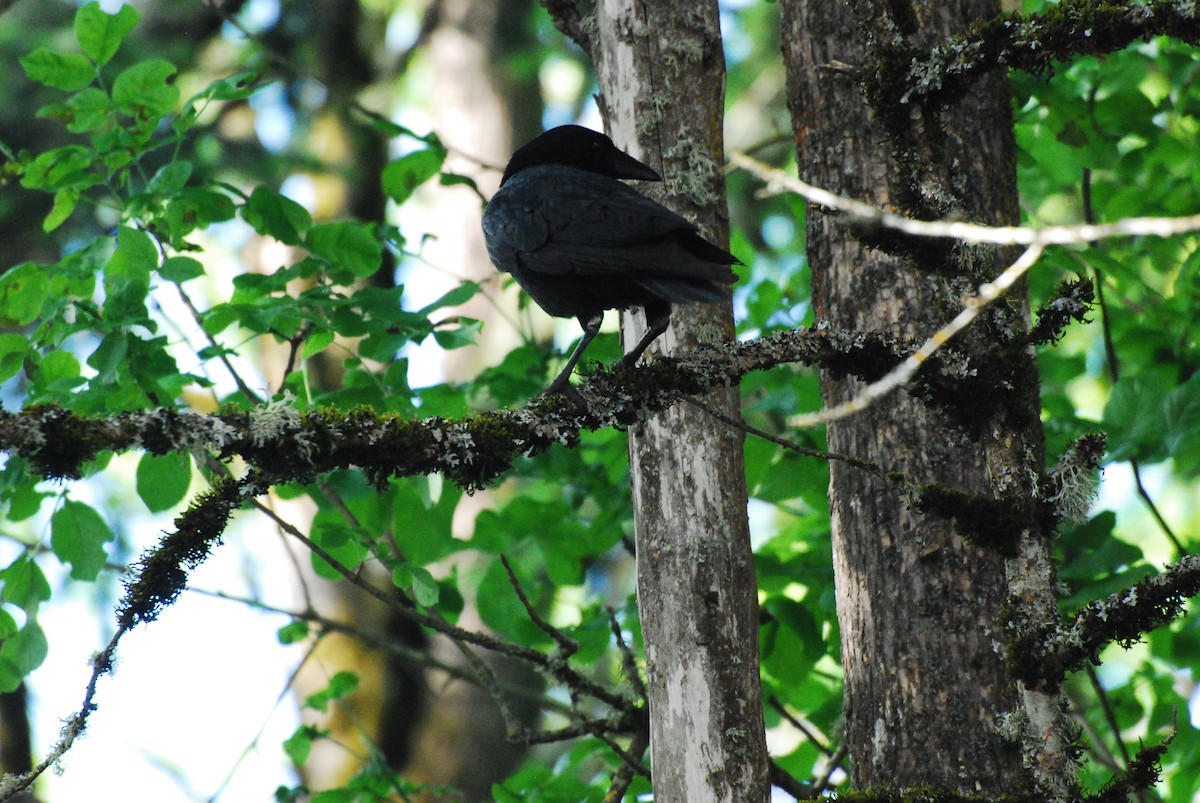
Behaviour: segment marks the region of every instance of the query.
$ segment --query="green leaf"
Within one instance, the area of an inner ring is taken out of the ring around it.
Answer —
[[[44,355],[38,364],[36,377],[38,384],[45,387],[64,382],[73,387],[81,375],[81,367],[76,357],[68,351],[56,350]]]
[[[51,598],[51,588],[43,572],[28,551],[14,560],[12,564],[0,571],[0,580],[3,584],[0,597],[5,602],[13,604],[28,612],[35,611],[40,603]]]
[[[437,604],[440,593],[439,585],[428,570],[419,566],[413,565],[409,567],[411,575],[411,586],[414,598],[422,606],[429,607]]]
[[[158,170],[148,183],[147,188],[148,192],[159,195],[170,195],[176,193],[185,186],[193,171],[193,166],[191,162],[186,160],[176,160],[168,163]]]
[[[426,141],[410,129],[406,127],[376,115],[361,114],[360,117],[366,124],[387,138],[395,138],[401,136],[409,136],[424,141]]]
[[[94,581],[104,567],[107,555],[103,545],[115,539],[115,535],[97,512],[89,505],[68,499],[53,515],[51,521],[51,548],[63,563],[71,565],[71,578],[79,580]]]
[[[250,197],[241,210],[242,218],[260,234],[271,236],[283,243],[290,245],[299,245],[303,235],[312,225],[312,218],[304,207],[292,200],[263,186],[254,189]]]
[[[79,192],[75,190],[61,190],[55,194],[52,209],[43,220],[42,227],[45,233],[52,232],[68,219],[73,212],[79,199]]]
[[[1133,457],[1152,462],[1160,461],[1166,457],[1163,441],[1167,424],[1162,401],[1168,394],[1170,383],[1161,373],[1145,373],[1121,379],[1114,387],[1104,411],[1104,428],[1109,436],[1109,458],[1114,461],[1126,460]]]
[[[181,283],[205,275],[204,266],[194,258],[182,256],[175,256],[165,260],[159,270],[159,275],[165,280],[177,283]]]
[[[6,513],[7,520],[11,522],[22,521],[38,513],[44,500],[52,495],[38,490],[37,483],[20,485],[12,490],[7,498],[8,506]]]
[[[302,641],[308,637],[310,630],[308,622],[301,620],[296,620],[280,628],[277,632],[277,638],[280,644],[287,645]]]
[[[114,14],[109,14],[103,11],[98,2],[90,2],[77,12],[74,22],[75,35],[84,53],[100,65],[106,64],[115,54],[124,38],[136,25],[139,20],[139,14],[132,6],[124,5]]]
[[[40,48],[18,60],[30,79],[59,90],[70,91],[78,90],[89,85],[96,76],[96,70],[86,57],[78,54],[59,54],[44,48]]]
[[[482,194],[479,190],[477,182],[472,178],[464,175],[451,173],[442,173],[439,179],[440,186],[447,186],[464,185],[470,188],[476,192]]]
[[[137,321],[146,317],[145,300],[149,290],[150,277],[158,263],[158,252],[151,237],[144,231],[123,226],[118,229],[117,248],[104,267],[105,319],[112,322]]]
[[[436,329],[433,333],[436,341],[443,349],[449,350],[474,345],[477,341],[477,336],[484,326],[482,321],[471,319],[460,319],[463,323],[456,327],[447,329],[443,328]]]
[[[1165,443],[1167,451],[1172,457],[1178,471],[1187,474],[1193,474],[1200,470],[1200,409],[1200,373],[1168,393],[1163,406],[1166,426]]]
[[[455,486],[443,480],[439,475],[409,477],[393,481],[396,496],[391,527],[404,554],[415,564],[428,564],[441,559],[464,546],[464,542],[453,537],[451,523],[463,492]],[[430,487],[436,482],[440,489],[434,501]]]
[[[416,188],[438,174],[447,154],[443,148],[431,148],[409,154],[389,164],[384,168],[381,179],[384,193],[395,202],[402,203],[410,197]]]
[[[305,700],[304,707],[325,712],[329,702],[343,698],[355,691],[359,685],[359,678],[355,673],[347,671],[338,671],[330,680],[326,688],[310,696]]]
[[[91,170],[93,163],[93,153],[80,146],[68,145],[42,153],[26,166],[20,182],[25,188],[53,191],[65,189],[84,189],[100,182],[101,178]]]
[[[180,98],[179,89],[167,81],[177,72],[175,65],[160,59],[151,59],[133,65],[122,72],[113,83],[112,96],[115,104],[119,110],[134,117],[147,118],[156,118],[165,116],[174,110]]]
[[[312,334],[305,340],[302,352],[302,358],[308,359],[318,354],[326,348],[333,342],[335,335],[333,331],[320,331]]]
[[[96,130],[109,121],[114,113],[112,101],[104,91],[95,87],[88,87],[76,93],[67,99],[65,105],[70,111],[70,119],[65,123],[68,130],[74,133],[84,133]]]
[[[0,608],[0,641],[7,639],[19,631],[19,627],[15,619],[11,614]]]
[[[421,309],[416,314],[424,317],[441,308],[457,306],[466,303],[478,293],[480,286],[478,282],[468,282],[463,283],[449,291],[439,298]]]
[[[261,88],[257,83],[258,75],[252,72],[244,72],[224,78],[217,79],[185,102],[181,111],[172,122],[172,127],[178,133],[186,133],[195,123],[203,109],[213,100],[221,101],[242,100],[249,98]]]
[[[165,215],[170,235],[177,238],[185,236],[197,228],[205,228],[214,223],[232,219],[236,213],[236,209],[231,199],[223,193],[204,187],[184,187],[175,194],[168,204]]]
[[[350,223],[335,222],[314,226],[309,232],[304,244],[312,253],[350,271],[356,278],[368,278],[379,270],[382,257],[382,248],[367,226]]]
[[[324,548],[339,565],[353,571],[369,556],[369,549],[360,542],[357,531],[339,522],[317,520],[312,527],[312,537],[320,546]],[[314,552],[311,556],[313,568],[318,575],[327,579],[336,580],[342,579],[341,573],[323,558]]]
[[[34,351],[31,344],[26,336],[13,333],[0,334],[0,383],[16,375],[22,368],[26,359],[34,356]]]
[[[259,77],[257,73],[247,71],[223,78],[215,80],[206,91],[210,93],[213,99],[224,101],[248,99],[260,88],[256,83]]]
[[[0,648],[0,691],[13,691],[19,686],[24,677],[42,664],[48,653],[48,643],[44,632],[35,620],[31,618],[15,635],[5,640]]]
[[[391,575],[392,584],[399,589],[407,589],[412,581],[412,573],[409,563],[401,563],[393,567]]]
[[[50,293],[50,282],[47,270],[36,263],[28,262],[11,269],[0,277],[0,315],[5,325],[24,326],[39,318]]]
[[[303,766],[308,760],[314,740],[323,735],[322,731],[312,726],[304,725],[297,729],[293,735],[284,740],[282,746],[285,752],[296,766]]]
[[[191,483],[192,475],[192,463],[190,455],[174,453],[159,456],[146,453],[140,459],[136,474],[136,483],[137,493],[151,512],[160,512],[175,506],[184,498]]]
[[[760,628],[760,637],[763,660],[763,669],[778,681],[791,685],[799,684],[807,677],[816,661],[824,655],[824,646],[819,625],[803,604],[784,597],[778,597],[769,601],[765,608],[774,618]]]
[[[499,561],[494,559],[489,565],[478,587],[479,614],[484,623],[497,632],[503,632],[516,641],[533,644],[543,643],[548,640],[529,619],[528,614],[513,588],[507,573]],[[538,584],[529,583],[523,585],[534,608],[538,608],[551,588],[550,584]]]
[[[118,330],[107,334],[93,352],[87,359],[87,364],[97,372],[97,376],[94,381],[104,384],[115,383],[118,372],[125,364],[125,360],[129,350],[129,340],[126,332]]]

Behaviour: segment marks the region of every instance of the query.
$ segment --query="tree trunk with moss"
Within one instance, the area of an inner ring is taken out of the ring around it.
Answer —
[[[978,374],[945,393],[895,392],[865,412],[829,426],[829,448],[903,474],[903,483],[834,461],[830,489],[838,605],[846,688],[846,737],[855,786],[928,784],[965,793],[1066,795],[1074,784],[1059,703],[1010,680],[1005,663],[1005,612],[1017,606],[1044,620],[1055,615],[1047,538],[1036,516],[1039,477],[1044,473],[1037,377],[1031,349],[1024,339],[1030,314],[1021,294],[994,308],[952,344]],[[782,0],[784,50],[800,177],[821,187],[919,219],[956,218],[991,224],[1018,223],[1013,127],[1005,74],[984,76],[963,101],[942,110],[901,101],[892,82],[920,50],[998,11],[995,2],[893,4],[831,0]],[[956,314],[962,295],[998,273],[1013,256],[1007,252],[855,233],[820,208],[808,206],[807,230],[817,318],[835,329],[886,332],[921,341]],[[827,405],[853,398],[865,385],[862,379],[824,370],[822,388]],[[1007,510],[1011,517],[987,522],[1010,539],[1007,544],[987,543],[983,529],[970,524],[979,510]]]
[[[767,760],[758,669],[756,584],[748,528],[741,434],[689,404],[669,410],[630,430],[630,464],[636,521],[639,608],[646,647],[652,764],[656,800],[767,800]],[[590,17],[579,3],[547,3],[558,22],[588,49],[597,66],[601,110],[613,140],[666,177],[664,185],[641,188],[696,223],[707,238],[727,241],[728,227],[724,188],[722,127],[725,75],[716,2],[675,1],[646,4],[623,0],[601,0]],[[731,305],[677,306],[669,330],[647,354],[675,351],[733,338]],[[736,389],[708,395],[702,402],[730,416],[740,414]],[[639,340],[646,327],[640,312],[622,316],[623,339],[627,345]]]

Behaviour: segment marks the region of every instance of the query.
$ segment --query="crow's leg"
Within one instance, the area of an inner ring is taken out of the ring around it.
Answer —
[[[659,299],[645,305],[648,330],[635,347],[622,358],[621,364],[626,367],[634,365],[641,355],[652,342],[665,332],[669,325],[671,306],[669,302]]]
[[[603,311],[594,314],[588,318],[580,317],[579,321],[584,331],[583,337],[569,357],[566,364],[560,373],[553,381],[547,389],[546,393],[570,392],[569,382],[572,372],[586,348],[597,335],[603,319]]]

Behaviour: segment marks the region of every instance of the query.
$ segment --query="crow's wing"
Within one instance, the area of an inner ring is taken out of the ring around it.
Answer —
[[[651,289],[659,284],[666,297],[685,295],[680,282],[704,280],[730,284],[737,279],[728,266],[739,260],[703,239],[687,220],[615,179],[564,166],[540,166],[520,171],[496,193],[482,221],[490,254],[498,268],[554,275],[616,275],[634,279]],[[695,290],[695,300],[713,300],[711,291]]]

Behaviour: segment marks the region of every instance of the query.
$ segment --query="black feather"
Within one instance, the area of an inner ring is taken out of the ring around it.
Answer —
[[[726,286],[738,280],[730,265],[741,264],[733,255],[704,239],[689,221],[621,182],[619,178],[659,179],[657,172],[617,149],[608,136],[576,126],[564,126],[550,130],[518,150],[508,164],[500,188],[489,203],[482,222],[489,256],[499,270],[510,273],[536,303],[552,316],[579,318],[586,335],[551,388],[564,389],[571,369],[596,331],[603,310],[640,306],[646,309],[652,332],[624,359],[631,364],[667,324],[672,303],[719,302],[727,298]]]

